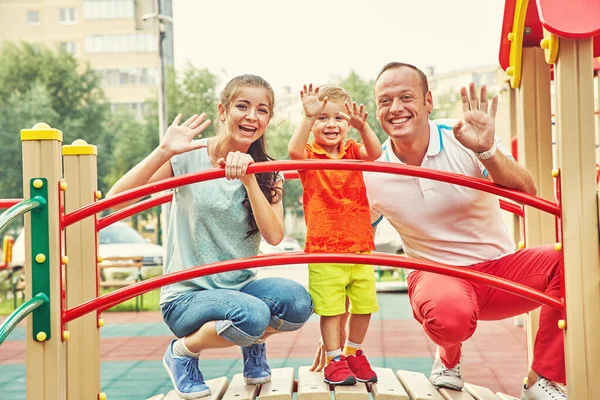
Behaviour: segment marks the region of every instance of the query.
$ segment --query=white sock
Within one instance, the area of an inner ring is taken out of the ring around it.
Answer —
[[[176,357],[187,357],[198,358],[200,354],[201,353],[194,353],[189,350],[185,344],[184,339],[185,338],[179,338],[173,345],[173,352]]]
[[[335,349],[337,350],[330,351],[326,351],[326,362],[328,363],[334,359],[342,354],[341,350],[339,349]]]

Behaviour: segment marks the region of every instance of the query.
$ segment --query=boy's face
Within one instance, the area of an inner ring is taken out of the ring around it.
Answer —
[[[337,150],[340,144],[343,143],[349,130],[349,125],[347,121],[338,114],[341,112],[346,112],[345,106],[342,100],[337,101],[329,101],[313,125],[312,131],[314,138],[314,142],[316,143],[329,153]]]

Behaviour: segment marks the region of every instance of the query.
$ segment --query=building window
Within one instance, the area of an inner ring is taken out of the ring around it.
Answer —
[[[141,120],[148,111],[148,107],[147,103],[143,102],[138,102],[134,103],[111,103],[111,112],[114,113],[128,112],[133,112],[138,120]]]
[[[37,10],[27,11],[27,23],[30,25],[39,25],[40,23],[40,12]]]
[[[62,24],[73,24],[76,22],[75,19],[75,8],[70,7],[72,8],[60,8],[59,11],[59,22]]]
[[[66,42],[61,42],[60,45],[61,48],[68,53],[72,55],[76,55],[76,42],[70,41]]]
[[[30,25],[39,25],[40,23],[40,13],[38,10],[35,10],[31,11],[27,11],[27,23]]]
[[[85,51],[88,53],[112,53],[135,52],[158,52],[157,40],[156,36],[152,34],[122,34],[120,35],[101,35],[85,36]]]
[[[97,69],[96,71],[100,76],[104,86],[138,85],[158,85],[159,81],[159,68],[123,68],[121,69]]]
[[[83,0],[83,15],[84,19],[133,19],[135,16],[135,0]]]

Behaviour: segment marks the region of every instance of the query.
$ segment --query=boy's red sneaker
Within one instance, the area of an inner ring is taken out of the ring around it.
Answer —
[[[327,365],[324,370],[324,382],[334,385],[352,385],[356,384],[356,378],[350,369],[348,365],[344,356],[340,355],[338,360],[335,359],[331,361]]]
[[[371,367],[367,359],[362,350],[356,350],[356,355],[350,355],[346,357],[347,364],[354,375],[355,375],[357,380],[361,382],[370,382],[374,383],[377,382],[377,376]]]

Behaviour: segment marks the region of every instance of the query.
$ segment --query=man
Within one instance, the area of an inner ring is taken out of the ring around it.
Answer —
[[[374,215],[374,225],[384,216],[401,235],[406,254],[410,257],[463,267],[487,273],[526,285],[558,297],[560,293],[560,254],[550,246],[535,247],[514,252],[514,245],[502,221],[498,200],[495,196],[471,189],[432,180],[389,174],[365,173],[364,178]],[[384,66],[376,80],[375,93],[378,120],[389,138],[383,145],[383,152],[378,161],[418,166],[487,179],[499,185],[533,194],[537,191],[528,172],[500,149],[495,133],[495,118],[498,102],[496,95],[488,104],[486,88],[482,86],[479,100],[474,84],[461,90],[464,117],[452,126],[429,120],[433,102],[425,74],[413,65],[393,62]],[[426,333],[438,346],[430,379],[435,386],[461,390],[464,383],[460,368],[461,344],[474,334],[478,320],[497,320],[521,314],[537,308],[538,304],[494,288],[457,278],[414,270],[408,277],[409,296],[415,319],[421,323]],[[558,310],[543,305],[534,350],[534,360],[521,396],[525,400],[550,400],[567,399],[567,395],[556,382],[565,383],[564,340],[556,321],[562,316]]]

